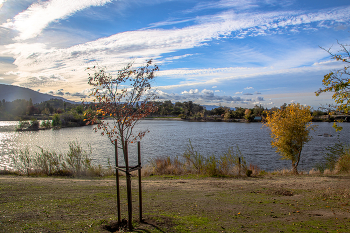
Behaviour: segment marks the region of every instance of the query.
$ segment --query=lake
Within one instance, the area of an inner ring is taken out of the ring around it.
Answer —
[[[275,153],[275,149],[271,147],[269,130],[260,123],[202,122],[193,122],[174,120],[143,120],[134,128],[134,132],[147,129],[151,131],[141,140],[141,151],[143,164],[147,163],[151,158],[159,156],[175,156],[183,154],[191,140],[194,149],[205,156],[220,155],[227,151],[232,146],[235,152],[237,146],[247,162],[259,166],[261,170],[271,171],[286,168],[291,168],[291,161],[281,160],[279,155]],[[69,146],[69,142],[76,141],[86,150],[91,146],[93,163],[108,166],[108,158],[114,165],[114,148],[107,137],[93,131],[93,126],[89,126],[74,128],[65,128],[57,130],[46,130],[23,132],[15,132],[15,128],[19,123],[15,121],[0,121],[0,169],[11,168],[10,155],[16,153],[15,150],[22,150],[27,146],[32,153],[41,151],[39,147],[59,153],[67,153]],[[334,145],[338,140],[349,144],[350,132],[350,123],[342,123],[343,129],[338,135],[332,127],[333,123],[319,122],[314,124],[318,126],[315,132],[310,133],[314,138],[303,147],[299,170],[309,170],[314,167],[317,162],[321,162],[325,151],[325,147]],[[136,144],[130,144],[130,165],[136,164]],[[330,134],[334,137],[324,137],[323,134]],[[120,162],[122,157],[120,152]]]

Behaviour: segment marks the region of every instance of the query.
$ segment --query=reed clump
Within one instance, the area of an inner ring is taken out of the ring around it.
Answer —
[[[40,151],[33,154],[31,154],[28,148],[21,150],[17,151],[12,157],[13,164],[16,172],[22,175],[29,175],[27,176],[36,175],[59,176],[103,176],[105,170],[108,171],[108,169],[102,169],[102,165],[93,165],[91,157],[91,147],[89,150],[85,150],[76,142],[71,142],[69,145],[69,149],[67,153],[63,154],[58,154],[53,151],[49,151],[39,147]]]
[[[258,170],[259,170],[257,166],[247,168],[246,162],[238,147],[234,150],[231,146],[222,156],[214,156],[214,155],[206,157],[199,152],[195,150],[190,140],[186,150],[182,155],[171,158],[170,156],[162,157],[156,157],[149,162],[149,166],[144,169],[144,175],[186,175],[193,174],[209,176],[233,176],[246,175],[248,170],[251,171],[250,175],[256,175]]]

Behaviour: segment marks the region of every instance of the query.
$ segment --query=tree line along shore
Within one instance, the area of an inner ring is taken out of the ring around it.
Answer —
[[[52,99],[41,103],[33,104],[31,100],[18,99],[8,103],[4,98],[0,103],[0,120],[5,121],[15,120],[18,121],[25,121],[34,120],[30,125],[26,123],[19,128],[27,127],[31,125],[32,129],[55,127],[67,127],[82,126],[86,125],[85,116],[87,112],[96,110],[93,104],[74,104],[58,99]],[[164,119],[178,118],[191,121],[242,122],[260,122],[265,117],[267,112],[274,111],[279,108],[266,109],[257,105],[252,108],[246,108],[238,107],[232,108],[221,106],[208,110],[204,107],[191,101],[185,102],[177,102],[165,101],[163,102],[153,102],[158,109],[147,117],[150,118],[166,118]],[[332,122],[341,119],[346,122],[350,122],[350,115],[340,114],[336,115],[326,111],[317,110],[313,110],[309,113],[313,116],[312,121],[319,121]],[[41,125],[34,121],[37,120],[45,121],[50,120],[50,123],[46,122]],[[135,109],[139,107],[135,104]],[[286,104],[280,107],[285,107]]]

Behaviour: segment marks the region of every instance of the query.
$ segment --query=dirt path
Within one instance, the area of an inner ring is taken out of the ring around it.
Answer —
[[[136,232],[291,232],[347,232],[350,227],[350,176],[267,176],[259,178],[207,178],[187,179],[169,176],[165,177],[152,177],[144,178],[142,183],[143,191],[143,211],[144,223],[138,223],[137,180],[132,180],[133,190],[134,225]],[[115,190],[115,179],[87,179],[24,177],[12,176],[0,176],[0,227],[7,232],[78,232],[108,232],[108,227],[116,221]],[[122,216],[126,219],[127,209],[125,191],[125,179],[121,177],[122,206]]]

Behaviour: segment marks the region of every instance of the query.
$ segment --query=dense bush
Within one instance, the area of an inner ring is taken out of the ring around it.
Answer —
[[[29,122],[30,121],[20,121],[17,127],[16,126],[16,131],[29,130],[38,130],[39,128],[39,121],[37,119],[33,119]]]
[[[42,121],[40,127],[45,128],[43,129],[47,129],[51,128],[51,121],[50,120],[44,121],[46,120]]]

